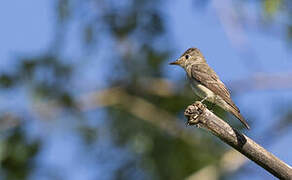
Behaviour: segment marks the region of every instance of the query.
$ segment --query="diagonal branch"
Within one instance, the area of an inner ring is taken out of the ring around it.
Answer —
[[[262,147],[256,143],[251,139],[243,134],[232,128],[231,126],[208,110],[203,104],[199,102],[195,102],[195,103],[187,107],[185,111],[185,115],[188,119],[188,125],[196,125],[205,129],[221,139],[223,141],[231,146],[251,160],[258,164],[258,165],[262,167],[275,176],[281,179],[292,179],[292,168],[287,164],[282,161]]]

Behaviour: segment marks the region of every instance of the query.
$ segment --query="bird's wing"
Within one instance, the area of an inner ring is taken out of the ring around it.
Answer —
[[[209,89],[214,93],[219,96],[227,103],[232,107],[238,112],[240,112],[239,110],[233,102],[230,96],[230,93],[223,83],[219,78],[215,72],[210,68],[208,64],[204,63],[205,64],[196,64],[192,65],[192,69],[191,73],[193,78]]]

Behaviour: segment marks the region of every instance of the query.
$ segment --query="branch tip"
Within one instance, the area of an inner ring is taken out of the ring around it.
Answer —
[[[185,111],[184,114],[188,120],[187,124],[191,126],[192,125],[203,128],[219,138],[227,144],[234,148],[241,153],[251,160],[258,164],[276,177],[280,179],[292,179],[292,169],[290,166],[256,143],[251,139],[238,131],[234,129],[227,123],[214,114],[203,105],[200,101],[197,101],[193,104],[188,106]]]
[[[187,119],[187,125],[191,126],[194,125],[198,125],[201,121],[199,117],[204,113],[206,108],[200,101],[197,101],[191,105],[188,106],[185,111],[184,114]]]

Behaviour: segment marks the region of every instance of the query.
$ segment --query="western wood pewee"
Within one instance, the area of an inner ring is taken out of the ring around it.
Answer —
[[[244,124],[247,129],[249,129],[249,126],[241,114],[238,108],[233,102],[231,98],[228,90],[211,67],[207,64],[205,59],[201,52],[196,48],[190,48],[185,52],[184,52],[182,56],[175,61],[170,63],[172,65],[178,65],[185,69],[187,76],[190,81],[192,88],[197,96],[198,96],[203,100],[200,102],[207,101],[217,105],[226,111],[230,112]]]

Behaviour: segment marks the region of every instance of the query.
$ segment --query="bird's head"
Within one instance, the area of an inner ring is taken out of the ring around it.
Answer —
[[[171,65],[178,65],[184,68],[186,68],[186,66],[197,63],[204,62],[205,62],[205,60],[202,54],[199,49],[195,48],[190,48],[182,54],[176,61],[169,63]]]

